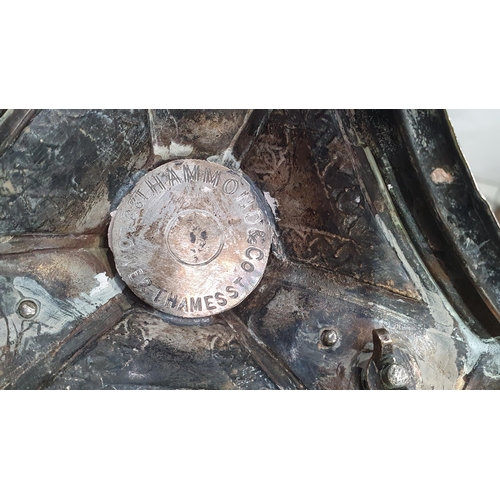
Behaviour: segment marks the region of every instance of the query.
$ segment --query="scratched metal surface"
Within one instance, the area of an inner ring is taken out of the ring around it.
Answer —
[[[452,298],[461,294],[458,287],[446,290],[415,229],[400,208],[403,197],[395,196],[390,174],[408,155],[402,132],[394,132],[398,117],[342,111],[275,111],[213,110],[71,111],[46,110],[6,113],[0,117],[0,388],[103,389],[361,389],[362,367],[372,353],[372,329],[383,328],[414,357],[425,389],[500,388],[500,345],[480,321],[470,321],[465,308]],[[259,286],[236,308],[210,318],[200,318],[187,322],[164,315],[136,297],[117,275],[106,237],[111,212],[144,173],[176,158],[208,159],[245,173],[264,193],[277,222],[272,254]],[[17,306],[24,297],[38,301],[38,315],[28,320],[19,316]],[[339,340],[332,346],[323,345],[320,334],[326,329],[335,329]],[[404,184],[404,176],[394,176],[396,188]]]
[[[272,225],[261,207],[267,202],[259,199],[259,194],[242,174],[216,163],[198,160],[176,160],[156,168],[142,177],[130,193],[126,195],[112,215],[108,239],[118,273],[136,295],[155,308],[171,315],[189,318],[211,316],[232,308],[246,298],[258,284],[266,267],[272,238]]]

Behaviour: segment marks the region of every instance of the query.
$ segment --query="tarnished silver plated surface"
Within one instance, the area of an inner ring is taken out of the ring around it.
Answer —
[[[221,165],[203,160],[185,160],[166,163],[146,174],[124,198],[112,216],[109,232],[109,241],[115,260],[116,267],[121,277],[136,295],[157,309],[176,316],[189,318],[204,317],[220,313],[235,306],[248,296],[260,281],[267,263],[271,241],[271,226],[255,188],[241,175]]]
[[[377,390],[500,389],[500,231],[497,221],[476,187],[443,110],[0,110],[0,389],[368,389]],[[271,213],[279,205],[279,219]],[[272,235],[273,257],[268,257]]]

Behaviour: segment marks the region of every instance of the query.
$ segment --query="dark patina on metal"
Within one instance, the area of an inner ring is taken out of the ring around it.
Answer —
[[[8,110],[0,118],[0,389],[304,389],[493,389],[500,388],[499,227],[474,185],[443,111],[338,110]],[[254,210],[252,203],[263,212],[265,243],[249,231],[242,215]],[[232,194],[223,191],[227,179],[235,179],[238,189]],[[106,237],[110,216],[114,212],[111,237],[112,253]],[[178,205],[163,200],[182,189]],[[235,275],[214,268],[232,262]],[[220,278],[223,289],[202,289]],[[243,281],[254,275],[255,290]],[[126,253],[125,248],[128,235],[135,241]],[[123,232],[116,239],[112,232],[121,226]],[[196,281],[210,267],[210,277]],[[231,234],[235,234],[238,245],[232,248]],[[170,168],[176,175],[158,175]],[[172,278],[179,288],[163,283]],[[262,279],[255,273],[266,265]],[[231,205],[218,211],[223,200]]]

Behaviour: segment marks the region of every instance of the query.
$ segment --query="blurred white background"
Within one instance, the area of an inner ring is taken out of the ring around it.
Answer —
[[[500,221],[500,155],[498,151],[500,140],[500,110],[470,110],[448,109],[447,111],[454,129],[461,149],[466,159],[480,190],[495,212],[496,216]]]

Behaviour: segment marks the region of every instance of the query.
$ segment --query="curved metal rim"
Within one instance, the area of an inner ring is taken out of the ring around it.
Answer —
[[[459,148],[445,110],[411,112],[406,110],[398,113],[403,133],[423,188],[433,210],[437,221],[448,243],[459,258],[463,267],[476,289],[498,321],[500,321],[500,233],[498,224],[488,204],[479,192],[463,155]]]
[[[479,192],[452,129],[445,110],[361,110],[356,112],[356,120],[363,138],[372,150],[387,188],[400,217],[420,256],[435,280],[464,321],[481,337],[500,336],[500,235],[499,226],[488,204]]]

